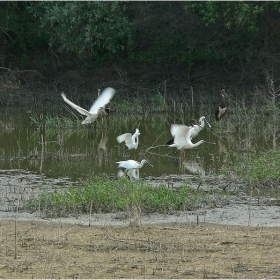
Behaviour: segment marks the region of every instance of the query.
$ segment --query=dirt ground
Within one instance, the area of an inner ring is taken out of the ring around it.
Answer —
[[[0,237],[1,251],[0,274],[1,278],[133,278],[278,278],[280,274],[280,239],[279,228],[271,228],[227,226],[204,224],[199,225],[185,224],[168,224],[151,226],[105,227],[91,227],[49,222],[0,221]]]

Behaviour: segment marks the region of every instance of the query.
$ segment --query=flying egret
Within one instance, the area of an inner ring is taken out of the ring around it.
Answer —
[[[190,124],[192,124],[188,127],[187,125],[186,127],[191,128],[195,126],[199,127],[201,125],[197,123],[196,120],[192,119],[191,118]],[[173,138],[167,142],[166,145],[169,146],[173,144],[174,144],[174,138]],[[194,131],[194,135],[195,133],[197,129],[195,130]],[[198,135],[199,130],[197,133]],[[191,136],[193,137],[197,136],[195,135],[196,136]]]
[[[130,160],[115,162],[119,164],[118,168],[121,168],[125,170],[135,169],[139,169],[142,168],[145,163],[147,163],[152,166],[147,160],[144,159],[140,162],[138,162],[134,160]]]
[[[191,149],[195,148],[199,146],[203,143],[210,143],[212,142],[207,142],[203,140],[201,140],[196,143],[192,143],[192,139],[194,134],[195,134],[195,128],[193,127],[189,127],[185,125],[181,124],[172,124],[171,127],[171,133],[174,138],[173,144],[166,146],[172,147],[176,147],[178,150]]]
[[[137,149],[139,142],[139,137],[140,133],[138,127],[133,135],[130,133],[125,133],[121,135],[120,134],[117,138],[118,143],[126,142],[125,143],[125,145],[130,149]]]
[[[216,121],[220,121],[222,117],[226,113],[227,107],[225,99],[227,96],[227,95],[224,89],[223,88],[220,92],[221,98],[220,103],[218,107],[215,112],[215,117]]]
[[[63,92],[61,95],[66,103],[83,115],[87,116],[85,120],[81,123],[83,124],[93,123],[98,116],[100,114],[104,116],[108,116],[108,109],[105,109],[105,105],[109,103],[115,93],[115,89],[108,87],[101,93],[88,111],[80,107],[72,102],[66,98],[65,94]]]

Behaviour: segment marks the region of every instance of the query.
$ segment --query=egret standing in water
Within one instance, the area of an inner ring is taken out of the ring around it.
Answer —
[[[69,98],[68,100],[63,92],[61,95],[66,103],[83,115],[87,116],[86,118],[82,123],[82,124],[86,124],[94,122],[96,118],[97,118],[99,114],[104,116],[108,116],[108,109],[105,109],[105,105],[107,105],[115,94],[115,89],[108,87],[101,93],[88,111],[80,107],[69,100]]]
[[[126,142],[125,143],[125,144],[128,148],[129,149],[137,149],[139,142],[139,138],[140,132],[138,127],[133,135],[130,133],[125,133],[121,135],[120,134],[117,138],[118,143]]]
[[[220,92],[221,98],[220,103],[218,107],[215,112],[215,117],[216,121],[220,121],[222,117],[226,113],[227,107],[225,99],[227,96],[227,95],[224,89],[223,88]]]

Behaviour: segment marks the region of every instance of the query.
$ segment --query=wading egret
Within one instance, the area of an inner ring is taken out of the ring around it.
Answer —
[[[196,143],[192,143],[192,139],[194,134],[195,134],[195,128],[193,127],[189,127],[182,124],[172,124],[171,127],[171,133],[174,138],[173,144],[166,146],[172,147],[176,147],[178,150],[191,149],[195,148],[199,146],[203,143],[210,143],[212,142],[207,142],[203,140],[201,140]],[[211,144],[216,144],[214,143],[213,143]]]
[[[216,121],[220,121],[222,117],[226,113],[227,107],[225,99],[227,96],[227,95],[224,89],[223,88],[220,92],[221,98],[220,103],[218,107],[215,112],[215,117]]]
[[[80,107],[72,102],[66,98],[65,94],[63,92],[61,95],[66,103],[83,115],[87,116],[85,120],[81,124],[86,124],[94,122],[96,118],[97,118],[99,114],[103,116],[108,116],[110,110],[106,109],[105,110],[105,105],[109,103],[115,93],[115,89],[108,87],[101,93],[88,111]]]
[[[136,129],[135,133],[133,135],[130,133],[125,133],[121,135],[120,134],[117,138],[118,143],[126,142],[125,143],[125,145],[130,149],[137,149],[139,141],[139,136],[140,134],[139,129]]]
[[[138,169],[142,168],[145,163],[147,163],[152,166],[147,160],[144,159],[140,162],[138,162],[134,160],[120,161],[115,163],[119,164],[118,168],[121,168],[125,170],[134,169]]]

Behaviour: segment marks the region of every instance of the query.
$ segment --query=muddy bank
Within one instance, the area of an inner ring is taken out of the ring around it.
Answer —
[[[280,227],[280,208],[277,206],[251,206],[243,204],[232,204],[224,207],[190,212],[191,211],[181,212],[171,215],[158,214],[142,215],[138,213],[130,213],[128,214],[123,212],[108,214],[101,214],[83,215],[72,217],[50,218],[43,218],[39,212],[34,213],[22,212],[18,213],[14,212],[0,212],[0,220],[12,220],[42,222],[42,221],[55,222],[87,226],[118,226],[141,225],[155,225],[172,223],[189,224],[211,224],[230,225],[243,226],[266,227]]]
[[[196,224],[207,223],[212,224],[249,226],[268,227],[276,227],[280,226],[280,215],[279,200],[268,197],[251,197],[242,192],[237,192],[236,195],[231,195],[227,205],[224,206],[218,205],[214,208],[208,209],[201,209],[197,211],[191,211],[179,212],[172,215],[155,214],[145,215],[137,210],[126,213],[99,214],[95,213],[88,215],[71,216],[59,218],[46,218],[43,212],[38,211],[34,213],[29,213],[24,210],[24,204],[30,197],[35,197],[43,191],[61,191],[73,183],[67,178],[48,178],[42,175],[23,170],[1,170],[0,185],[1,196],[0,197],[0,220],[12,220],[17,219],[21,221],[50,221],[81,225],[111,226],[146,225],[170,223]],[[162,183],[165,177],[156,179],[149,177],[147,182]],[[184,181],[177,180],[176,185],[177,187],[185,181],[181,178]],[[79,185],[79,182],[74,183]],[[15,211],[19,209],[18,213]]]

